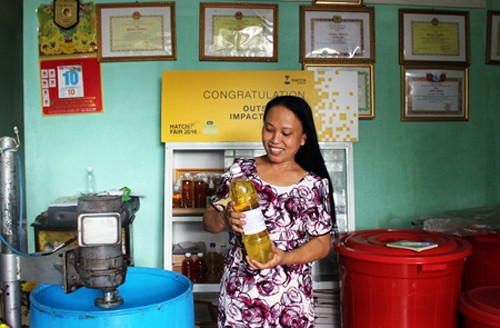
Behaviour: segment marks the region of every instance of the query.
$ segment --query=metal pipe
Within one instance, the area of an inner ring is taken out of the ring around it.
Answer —
[[[18,250],[20,245],[19,224],[19,206],[18,202],[19,196],[18,172],[16,162],[16,157],[17,145],[14,139],[9,137],[4,137],[0,139],[0,149],[2,150],[0,154],[0,196],[1,226],[1,233],[3,237],[14,249]],[[19,280],[13,278],[10,273],[18,271],[15,265],[15,261],[6,261],[0,270],[2,284],[4,321],[12,328],[21,328],[21,305],[20,284]],[[13,254],[14,252],[2,242],[0,249],[2,254]]]

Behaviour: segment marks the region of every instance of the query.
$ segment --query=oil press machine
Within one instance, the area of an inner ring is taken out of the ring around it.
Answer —
[[[66,293],[70,293],[83,286],[89,288],[102,290],[102,296],[95,299],[95,306],[106,309],[118,308],[123,302],[116,288],[125,282],[128,264],[124,259],[122,231],[122,227],[131,223],[139,207],[139,199],[135,197],[126,198],[121,196],[100,196],[93,194],[79,196],[76,210],[77,230],[74,236],[51,251],[28,254],[21,250],[23,237],[22,216],[23,200],[20,156],[18,152],[20,144],[18,130],[14,127],[16,138],[6,137],[0,138],[0,206],[1,213],[0,250],[0,274],[4,320],[11,328],[21,328],[21,294],[20,287],[21,281],[28,281],[62,285]],[[70,246],[76,241],[79,246]]]

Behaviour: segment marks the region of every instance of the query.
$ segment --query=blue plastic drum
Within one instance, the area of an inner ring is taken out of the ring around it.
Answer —
[[[118,287],[118,295],[123,297],[123,305],[114,309],[101,309],[94,305],[95,298],[102,296],[102,291],[83,287],[72,293],[66,294],[60,285],[41,284],[34,289],[30,296],[30,328],[49,328],[118,327],[149,327],[190,328],[194,327],[194,305],[191,281],[182,275],[171,271],[149,268],[129,267],[125,283]]]

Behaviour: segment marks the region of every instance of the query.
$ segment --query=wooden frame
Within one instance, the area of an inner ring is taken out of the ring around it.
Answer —
[[[363,5],[363,0],[313,0],[313,4],[318,4],[337,5],[359,5],[359,6]]]
[[[175,2],[135,2],[131,3],[97,4],[98,60],[103,62],[120,61],[176,60]]]
[[[403,65],[431,65],[437,63],[445,63],[449,65],[469,66],[470,62],[470,48],[469,13],[464,11],[424,10],[399,9],[399,33],[400,63]]]
[[[374,64],[323,64],[307,63],[303,65],[303,70],[329,70],[352,71],[356,71],[358,74],[358,118],[367,120],[375,118],[374,70]]]
[[[469,116],[468,107],[468,68],[454,67],[443,67],[439,66],[431,67],[424,67],[420,66],[410,67],[401,66],[401,95],[402,99],[401,116],[401,121],[467,121]]]
[[[315,6],[300,6],[300,58],[301,62],[349,62],[353,63],[358,62],[371,63],[375,63],[375,43],[374,10],[372,7],[338,6],[317,5]]]
[[[219,3],[202,3],[200,5],[200,60],[205,61],[261,61],[276,62],[278,58],[278,6],[265,4],[241,4]]]
[[[500,11],[493,11],[489,10],[487,18],[487,32],[486,55],[486,64],[500,64]]]

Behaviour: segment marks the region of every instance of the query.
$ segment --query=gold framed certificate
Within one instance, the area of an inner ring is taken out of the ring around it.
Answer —
[[[313,0],[313,4],[320,4],[339,5],[359,5],[359,6],[363,5],[363,1],[361,0]]]
[[[201,2],[200,7],[200,61],[261,61],[276,62],[278,57],[278,29],[277,18],[278,6],[265,4],[239,4],[205,3]]]
[[[339,6],[319,5],[310,6],[302,5],[300,9],[300,58],[302,63],[313,62],[354,62],[375,63],[375,48],[374,9],[371,7]]]
[[[103,62],[118,61],[176,60],[175,2],[136,2],[132,3],[97,4],[98,40],[98,59]]]
[[[358,118],[364,120],[375,119],[374,82],[374,64],[332,64],[310,63],[306,63],[302,65],[304,70],[322,70],[345,71],[353,71],[357,73],[358,81]]]
[[[469,13],[464,11],[423,10],[399,9],[400,59],[401,65],[413,65],[443,62],[453,65],[468,66],[470,63],[470,50]]]
[[[467,121],[469,116],[468,105],[468,68],[434,66],[436,67],[408,67],[402,66],[401,69],[402,91],[401,92],[402,98],[401,121]]]
[[[487,26],[487,32],[486,55],[486,64],[500,64],[500,11],[492,11],[488,11]]]

